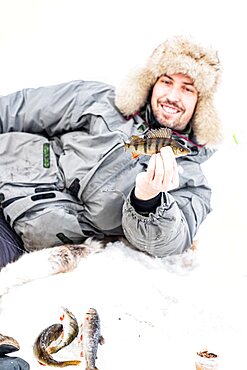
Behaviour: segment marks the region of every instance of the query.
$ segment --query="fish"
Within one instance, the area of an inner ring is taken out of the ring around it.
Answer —
[[[165,127],[157,129],[153,129],[149,131],[143,136],[139,136],[135,135],[131,136],[130,140],[125,142],[124,145],[125,150],[131,149],[132,153],[132,159],[138,158],[140,154],[147,155],[151,155],[159,153],[161,148],[167,146],[171,147],[175,156],[175,157],[179,157],[187,155],[191,153],[189,148],[178,141],[172,138],[172,130],[168,128]]]
[[[106,342],[101,334],[100,325],[100,319],[97,310],[93,308],[89,308],[86,314],[83,322],[80,328],[80,333],[78,342],[82,344],[82,351],[81,356],[85,355],[86,366],[85,370],[98,370],[95,363],[96,363],[97,355],[98,344],[102,345]]]
[[[72,312],[71,312],[66,308],[62,306],[62,313],[60,317],[61,323],[52,325],[42,331],[36,340],[33,349],[34,354],[40,364],[47,365],[54,367],[64,367],[72,365],[78,365],[82,362],[80,360],[58,361],[54,359],[51,355],[58,352],[63,348],[67,346],[78,336],[79,330],[78,322]]]
[[[42,365],[47,365],[51,367],[64,367],[72,365],[78,365],[82,362],[77,360],[59,361],[55,360],[51,355],[51,350],[48,354],[47,347],[51,346],[51,343],[58,340],[63,334],[63,325],[58,323],[49,326],[42,331],[37,338],[33,346],[33,352],[38,361]]]
[[[62,349],[64,347],[69,345],[78,335],[79,330],[79,326],[76,318],[73,313],[66,308],[62,306],[62,313],[60,317],[60,320],[62,324],[63,328],[63,332],[60,338],[55,343],[51,343],[46,349],[48,353],[55,353]]]

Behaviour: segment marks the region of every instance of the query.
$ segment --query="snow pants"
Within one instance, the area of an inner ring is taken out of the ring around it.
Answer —
[[[10,227],[8,224],[5,220],[1,210],[0,211],[0,269],[9,263],[14,261],[17,259],[24,253],[23,244],[21,240]]]

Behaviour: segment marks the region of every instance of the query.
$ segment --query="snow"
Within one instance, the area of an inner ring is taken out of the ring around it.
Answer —
[[[213,191],[212,204],[213,210],[202,225],[197,236],[199,249],[181,256],[164,259],[155,259],[132,249],[120,242],[109,244],[105,250],[82,261],[75,271],[50,277],[32,282],[12,290],[0,299],[0,332],[15,337],[22,348],[15,354],[29,362],[32,370],[38,370],[42,368],[33,357],[32,346],[36,337],[45,327],[58,321],[61,305],[69,308],[81,323],[88,308],[93,306],[99,312],[105,344],[98,348],[97,366],[100,370],[125,369],[193,369],[196,352],[206,349],[218,354],[221,360],[221,370],[231,370],[245,367],[245,347],[247,324],[246,319],[247,305],[245,296],[247,281],[246,254],[246,171],[243,162],[246,156],[247,132],[245,108],[246,58],[242,45],[246,45],[244,28],[245,23],[242,1],[236,1],[233,8],[225,4],[223,9],[214,2],[208,1],[205,9],[198,9],[198,1],[176,2],[167,9],[165,2],[153,1],[151,5],[126,0],[121,8],[121,18],[115,2],[95,2],[85,5],[79,0],[27,1],[10,0],[2,9],[4,15],[0,27],[2,57],[0,63],[1,79],[1,95],[25,87],[57,83],[78,78],[100,80],[115,84],[126,71],[149,54],[156,45],[169,35],[175,33],[190,34],[217,47],[224,67],[223,82],[217,96],[218,107],[225,127],[226,139],[222,147],[203,167]],[[72,345],[58,354],[62,359],[77,356],[77,348]],[[238,141],[238,145],[232,138],[233,133]],[[84,363],[77,368],[86,367]]]
[[[32,346],[40,331],[59,320],[60,307],[65,306],[75,314],[79,323],[83,321],[86,310],[90,307],[96,308],[100,316],[102,332],[106,344],[99,346],[97,363],[98,369],[147,369],[159,367],[188,370],[193,368],[196,352],[206,348],[220,356],[222,370],[237,368],[245,359],[246,310],[247,306],[244,293],[247,285],[246,270],[242,261],[246,261],[246,255],[242,243],[242,235],[234,227],[243,227],[235,217],[236,225],[228,221],[227,211],[232,211],[227,207],[221,208],[222,195],[217,209],[217,200],[214,211],[204,223],[198,236],[198,247],[196,251],[191,250],[180,256],[173,256],[163,259],[156,259],[130,248],[122,242],[109,243],[104,250],[81,261],[77,269],[72,272],[34,281],[12,290],[1,299],[1,332],[13,336],[20,342],[21,348],[18,354],[29,362],[32,370],[42,368],[32,356]],[[73,344],[60,352],[58,358],[78,358],[78,348]],[[220,187],[218,182],[218,192],[215,196],[220,196]],[[221,185],[226,180],[221,176]],[[238,157],[239,146],[235,151]],[[223,150],[220,156],[227,155]],[[212,230],[217,227],[217,233]],[[78,367],[84,368],[84,363]]]

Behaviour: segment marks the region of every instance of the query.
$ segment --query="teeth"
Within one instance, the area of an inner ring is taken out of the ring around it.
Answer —
[[[175,108],[164,106],[163,105],[163,109],[166,113],[173,114],[178,112],[179,111]]]

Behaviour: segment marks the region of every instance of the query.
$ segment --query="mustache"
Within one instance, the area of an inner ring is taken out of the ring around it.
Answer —
[[[161,102],[159,103],[166,104],[170,105],[170,106],[180,110],[183,111],[184,111],[183,105],[182,107],[180,104],[179,104],[170,100],[167,98],[166,99],[166,100],[159,101]]]

